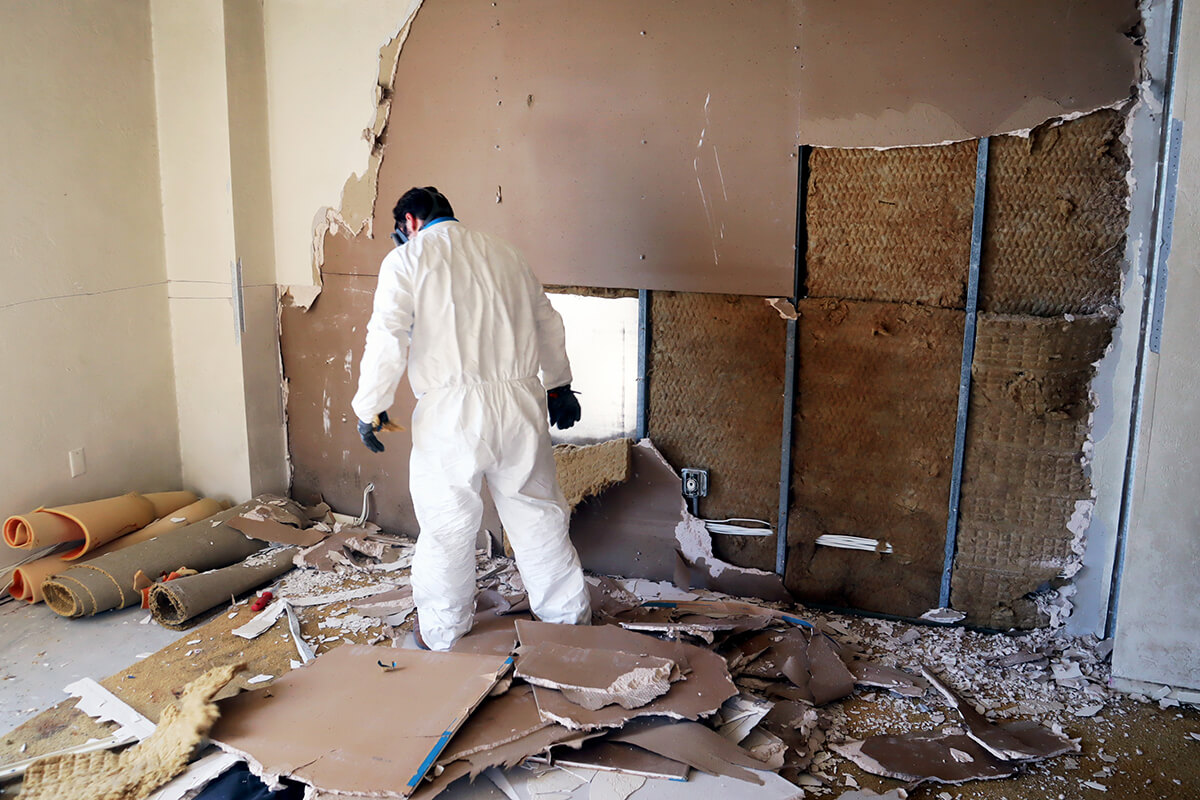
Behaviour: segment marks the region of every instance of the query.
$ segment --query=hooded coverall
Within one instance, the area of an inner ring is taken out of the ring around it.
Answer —
[[[412,565],[412,588],[422,637],[429,648],[444,651],[471,628],[475,587],[475,538],[482,520],[481,479],[485,476],[512,548],[534,613],[543,621],[578,625],[590,618],[590,600],[577,554],[568,537],[569,513],[557,479],[547,420],[546,387],[558,387],[572,381],[562,321],[518,251],[500,239],[470,230],[450,217],[427,222],[408,243],[389,252],[381,265],[353,409],[359,420],[369,421],[390,406],[407,362],[410,383],[418,402],[413,414],[409,488],[420,529]]]

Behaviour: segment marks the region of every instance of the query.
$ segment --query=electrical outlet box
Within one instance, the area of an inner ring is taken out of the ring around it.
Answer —
[[[80,447],[69,451],[69,459],[70,473],[72,478],[78,477],[82,475],[86,472],[86,464],[84,448]]]
[[[708,482],[708,473],[706,469],[687,468],[681,469],[681,475],[683,486],[682,493],[685,498],[695,498],[707,496]]]

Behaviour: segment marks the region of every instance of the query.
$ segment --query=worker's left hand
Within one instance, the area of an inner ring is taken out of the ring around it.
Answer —
[[[366,447],[371,451],[377,453],[382,453],[385,449],[383,445],[375,435],[377,431],[384,429],[389,425],[387,411],[382,411],[372,422],[358,421],[357,428],[361,439]]]
[[[575,396],[577,393],[570,389],[570,384],[567,384],[547,391],[547,401],[550,423],[560,429],[567,429],[573,426],[581,417],[581,407]]]

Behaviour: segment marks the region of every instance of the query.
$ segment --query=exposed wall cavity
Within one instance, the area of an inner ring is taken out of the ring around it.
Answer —
[[[808,284],[813,299],[800,303],[798,405],[788,586],[805,598],[913,616],[936,604],[943,557],[959,365],[976,145],[965,143],[940,147],[875,151],[821,150],[810,158]],[[980,309],[951,603],[977,624],[1006,628],[1047,623],[1034,594],[1058,586],[1078,571],[1092,499],[1088,462],[1094,366],[1107,349],[1116,317],[1113,311],[1124,263],[1128,158],[1120,138],[1126,119],[1117,111],[1103,110],[1073,121],[1043,125],[1026,137],[996,137],[992,143],[984,230]],[[815,544],[821,534],[859,535],[891,544],[892,554],[829,549]]]
[[[651,440],[673,466],[709,469],[709,495],[699,501],[700,516],[711,519],[746,517],[777,523],[785,356],[785,325],[777,313],[757,298],[707,294],[654,292],[651,300],[652,348],[650,356],[648,429]],[[718,556],[744,566],[774,569],[775,538],[716,535],[712,540]]]

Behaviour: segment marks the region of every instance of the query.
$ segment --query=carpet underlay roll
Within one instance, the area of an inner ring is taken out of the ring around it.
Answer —
[[[9,517],[5,522],[3,532],[6,543],[13,548],[31,550],[71,541],[81,541],[80,545],[60,557],[66,560],[74,560],[125,534],[145,527],[154,521],[200,499],[191,492],[178,491],[145,494],[131,493],[117,497],[48,509],[40,508],[28,514]]]
[[[53,554],[33,561],[15,568],[12,575],[11,582],[8,592],[13,598],[31,603],[37,603],[42,601],[41,583],[51,577],[74,566],[71,562],[64,561],[59,554]]]
[[[54,612],[67,617],[87,616],[141,602],[141,593],[134,589],[134,576],[140,570],[151,577],[183,567],[202,571],[211,570],[237,563],[266,546],[265,542],[252,539],[224,524],[228,520],[265,502],[282,502],[288,507],[300,507],[291,501],[271,495],[261,495],[251,501],[221,512],[213,517],[184,527],[168,536],[162,536],[111,552],[74,566],[42,584],[43,599]]]
[[[264,553],[257,553],[239,563],[195,575],[155,584],[149,588],[149,605],[152,616],[162,626],[177,630],[186,628],[195,617],[217,606],[228,602],[231,597],[257,588],[291,569],[297,548],[286,547]]]
[[[227,508],[229,504],[225,502],[206,498],[172,512],[142,529],[122,536],[88,554],[85,562],[161,535],[179,530],[188,524],[201,521]],[[64,560],[64,555],[53,554],[14,569],[8,593],[16,599],[32,603],[42,602],[41,584],[55,575],[81,563]]]

